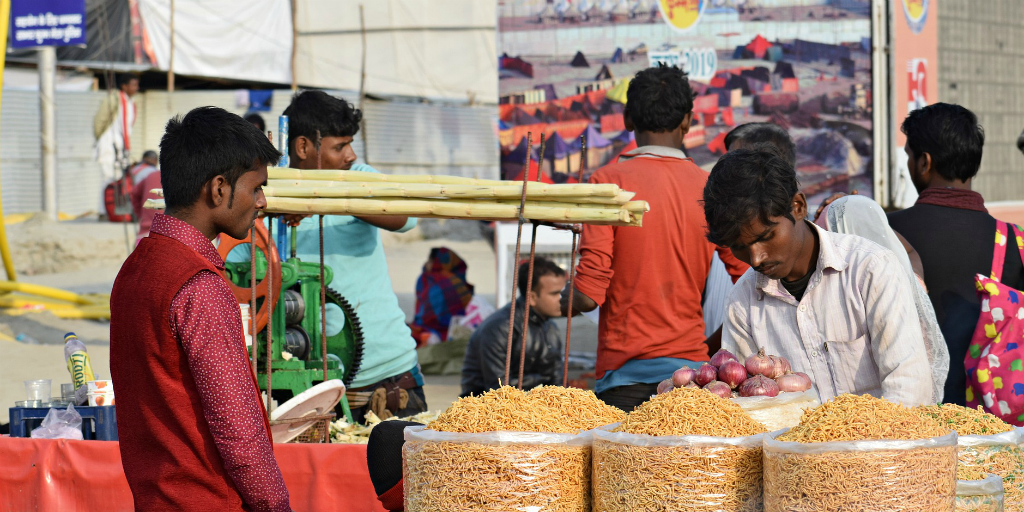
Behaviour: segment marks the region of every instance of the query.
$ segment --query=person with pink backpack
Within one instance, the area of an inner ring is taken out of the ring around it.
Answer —
[[[888,215],[889,224],[917,250],[923,265],[923,277],[941,329],[949,349],[951,363],[944,393],[944,402],[973,406],[981,405],[1010,423],[1021,425],[1024,421],[1024,344],[1024,313],[1017,290],[1024,289],[1024,269],[1019,230],[1014,230],[988,213],[983,196],[970,189],[980,167],[985,136],[975,114],[960,105],[938,103],[911,112],[900,127],[907,137],[906,150],[911,178],[920,195],[913,207]]]

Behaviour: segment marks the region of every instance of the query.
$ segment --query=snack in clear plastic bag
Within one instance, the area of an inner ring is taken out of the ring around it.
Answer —
[[[590,484],[591,474],[591,433],[573,434],[551,434],[531,432],[456,433],[427,430],[423,427],[406,427],[403,454],[405,508],[406,512],[498,512],[519,511],[542,512],[587,512],[591,510]]]
[[[735,397],[731,399],[755,420],[765,425],[769,431],[774,431],[795,426],[799,423],[803,413],[808,409],[812,409],[820,405],[817,392],[814,388],[801,392],[783,392],[775,397],[762,396],[746,397]]]
[[[40,426],[32,430],[30,434],[30,438],[45,439],[62,439],[83,440],[83,434],[81,430],[82,419],[78,412],[75,410],[74,405],[70,405],[64,410],[56,408],[51,408],[43,420]]]
[[[1004,493],[1003,480],[996,474],[987,474],[982,480],[958,480],[956,490],[955,512],[1004,512]]]
[[[756,512],[762,510],[762,433],[744,437],[677,436],[655,436],[594,430],[593,465],[594,512],[634,512],[676,510],[718,512]]]
[[[958,458],[961,465],[969,467],[975,467],[987,473],[994,473],[1003,479],[1005,498],[1004,496],[1006,510],[1019,511],[1024,510],[1024,444],[1024,427],[1018,427],[1011,431],[998,434],[983,436],[967,435],[958,437],[959,451]]]
[[[881,440],[814,442],[790,442],[776,440],[787,431],[780,431],[764,436],[764,508],[766,512],[811,512],[882,510],[890,512],[931,511],[952,511],[956,484],[956,433],[919,440]]]

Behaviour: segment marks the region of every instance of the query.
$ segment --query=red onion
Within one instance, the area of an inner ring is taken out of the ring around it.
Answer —
[[[726,349],[719,349],[710,359],[709,363],[713,366],[720,368],[728,361],[738,361],[737,357]]]
[[[682,367],[674,372],[671,378],[671,381],[674,387],[684,387],[695,379],[697,371],[689,367]]]
[[[765,355],[763,347],[756,355],[751,356],[746,359],[745,366],[746,371],[752,376],[761,375],[766,376],[770,376],[774,369],[774,362]]]
[[[731,397],[732,391],[728,384],[716,380],[714,380],[705,385],[703,389],[711,393],[727,399]]]
[[[690,383],[683,387],[690,388],[699,388],[701,387],[697,385],[696,382],[691,381]]]
[[[698,386],[703,386],[716,379],[717,378],[718,370],[716,366],[706,363],[698,368],[694,381]]]
[[[810,389],[811,385],[811,381],[805,374],[789,372],[776,379],[780,391],[787,392],[801,392]]]
[[[768,356],[773,363],[773,370],[771,375],[767,376],[771,378],[775,379],[784,375],[791,370],[791,365],[786,359],[780,356]]]
[[[658,384],[657,390],[657,394],[662,394],[670,391],[674,388],[672,384],[672,379],[665,379]]]
[[[773,380],[761,375],[757,375],[746,380],[739,388],[739,393],[741,397],[763,396],[775,397],[780,393],[779,385]]]
[[[747,379],[747,372],[743,365],[737,361],[733,360],[725,362],[719,369],[718,374],[718,380],[723,382],[729,385],[731,389],[735,389]]]

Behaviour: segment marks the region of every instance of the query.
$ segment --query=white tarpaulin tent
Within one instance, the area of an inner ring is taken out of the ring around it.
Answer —
[[[366,43],[365,92],[372,95],[425,97],[432,99],[497,103],[496,2],[475,0],[379,0],[358,2],[350,0],[297,0],[295,70],[298,86],[359,91],[363,48],[359,8],[363,5]],[[291,84],[293,30],[290,0],[174,0],[174,70],[176,74]],[[139,0],[140,12],[157,69],[168,70],[171,50],[171,0]]]
[[[399,95],[464,101],[471,98],[484,103],[497,103],[496,2],[476,0],[376,0],[363,2],[366,37],[366,94]],[[296,74],[300,85],[350,90],[359,90],[362,49],[359,2],[331,0],[299,0],[296,19],[297,37]]]
[[[284,0],[174,0],[174,72],[178,74],[284,84],[291,84],[292,26],[290,0]],[[157,69],[169,70],[171,49],[171,0],[137,0]]]

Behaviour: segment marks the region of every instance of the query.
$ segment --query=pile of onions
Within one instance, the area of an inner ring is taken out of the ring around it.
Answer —
[[[810,389],[812,385],[811,379],[804,373],[792,371],[792,366],[785,358],[775,355],[766,355],[763,349],[742,363],[729,350],[721,349],[712,356],[709,362],[702,365],[696,370],[689,367],[683,367],[676,371],[671,378],[661,382],[658,387],[658,393],[664,393],[676,387],[700,387],[724,398],[736,396],[746,397],[759,396],[775,397],[781,392],[801,392]]]

